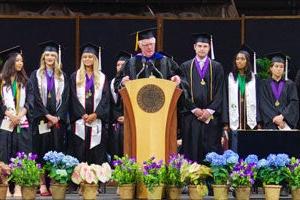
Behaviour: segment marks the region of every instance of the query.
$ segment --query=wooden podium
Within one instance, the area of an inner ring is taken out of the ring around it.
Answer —
[[[138,163],[142,164],[142,162],[149,159],[150,157],[155,156],[157,160],[163,159],[162,160],[167,161],[170,154],[175,153],[177,148],[176,142],[177,138],[177,101],[179,98],[181,93],[181,89],[177,88],[174,82],[168,80],[153,78],[144,78],[130,81],[125,84],[125,87],[120,90],[120,93],[123,99],[124,107],[124,154],[127,154],[131,157],[135,157]]]

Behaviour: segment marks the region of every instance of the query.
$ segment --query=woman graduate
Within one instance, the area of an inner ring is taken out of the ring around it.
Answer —
[[[92,44],[86,44],[81,47],[81,57],[80,68],[71,75],[70,82],[71,91],[70,104],[70,116],[71,126],[73,134],[70,136],[69,147],[72,154],[82,162],[85,162],[97,164],[101,164],[106,161],[106,150],[108,138],[108,129],[110,106],[110,91],[108,81],[105,75],[100,71],[102,66],[98,64],[101,61],[99,48]],[[99,61],[97,56],[99,53]]]
[[[38,156],[39,161],[42,162],[43,155],[51,150],[53,151],[64,152],[65,150],[66,125],[67,117],[68,105],[69,89],[68,80],[61,68],[61,60],[60,45],[52,41],[48,41],[40,44],[43,49],[43,52],[41,56],[39,69],[32,72],[30,79],[33,85],[34,97],[33,126],[33,132],[34,136],[33,143],[33,147]],[[41,184],[40,191],[42,196],[47,196],[51,194],[46,189],[44,178]]]
[[[283,77],[285,69],[288,67],[288,57],[282,53],[278,52],[267,55],[267,57],[271,59],[271,65],[270,67],[271,77],[264,81],[264,83],[261,89],[261,105],[260,107],[265,130],[266,129],[283,129],[287,130],[296,128],[299,117],[299,105],[296,84],[292,81],[287,79],[287,68],[286,71],[285,77]]]
[[[0,133],[0,160],[8,164],[10,157],[15,157],[17,152],[21,151],[28,153],[32,151],[32,135],[29,129],[28,113],[32,108],[33,98],[31,88],[26,73],[24,69],[23,56],[22,57],[20,46],[17,46],[0,52],[1,57],[6,60],[2,69],[1,86],[0,91],[1,95],[0,110],[0,118],[1,122]],[[15,186],[15,196],[21,196],[20,186]]]
[[[251,48],[246,45],[243,45],[236,55],[233,62],[234,66],[233,70],[228,76],[227,86],[228,90],[228,105],[225,105],[224,110],[228,110],[224,113],[226,117],[224,121],[227,122],[224,129],[228,130],[229,127],[231,130],[244,129],[242,130],[249,129],[261,128],[261,119],[259,109],[259,96],[258,91],[259,85],[259,81],[253,72],[251,72],[252,67],[251,60],[252,56],[254,57],[253,61],[254,65],[256,61],[255,56],[255,52]],[[256,66],[254,70],[256,71]]]

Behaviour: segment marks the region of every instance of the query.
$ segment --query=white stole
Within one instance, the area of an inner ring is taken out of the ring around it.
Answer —
[[[229,105],[229,119],[230,127],[232,130],[236,130],[239,126],[239,110],[238,91],[239,93],[238,86],[238,82],[234,80],[234,76],[231,72],[228,77],[228,97]],[[250,81],[246,83],[245,93],[246,105],[245,104],[246,108],[247,114],[246,112],[247,120],[247,125],[252,129],[257,125],[256,116],[257,109],[256,94],[256,81],[255,76],[252,72],[251,74],[251,79]]]
[[[115,93],[114,85],[115,79],[116,78],[112,79],[110,86],[111,93],[115,104],[116,104],[118,99],[118,95],[119,94]]]
[[[90,149],[100,144],[101,142],[102,125],[102,121],[101,120],[97,118],[93,123],[89,124],[85,123],[83,119],[80,119],[75,122],[75,134],[82,139],[85,140],[85,126],[87,126],[91,127],[91,136]],[[100,73],[100,84],[98,87],[94,87],[94,101],[93,105],[94,105],[93,111],[95,111],[97,107],[101,100],[105,80],[105,76],[101,71]],[[85,85],[86,81],[83,82],[85,83],[80,86],[76,85],[76,91],[78,99],[82,106],[85,108],[86,93],[85,89]],[[79,79],[79,74],[77,70],[76,77],[76,83]]]
[[[13,95],[12,88],[11,86],[3,85],[2,90],[2,94],[3,102],[7,109],[13,111],[14,115],[16,115],[18,114],[16,110],[15,101]],[[21,83],[20,90],[20,94],[19,107],[19,111],[23,109],[25,104],[26,96],[26,92],[25,85],[24,87]],[[26,115],[25,115],[21,118],[20,122],[20,126],[24,128],[28,128],[29,126],[28,121]],[[6,115],[4,118],[8,120],[10,120],[9,119]]]
[[[47,98],[48,94],[47,87],[47,79],[45,73],[47,73],[46,70],[40,76],[40,73],[41,69],[38,69],[36,75],[38,83],[38,86],[42,101],[44,106],[48,105],[47,104]],[[54,83],[56,98],[56,111],[59,109],[62,103],[62,95],[64,88],[64,77],[62,73],[58,80],[55,76],[54,72],[53,74],[54,78]]]

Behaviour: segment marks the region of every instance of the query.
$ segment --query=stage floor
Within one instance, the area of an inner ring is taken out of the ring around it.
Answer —
[[[120,199],[118,195],[116,193],[116,187],[107,187],[107,190],[105,194],[101,194],[97,196],[97,200],[116,200]],[[66,196],[66,200],[77,200],[82,199],[82,196],[81,196],[77,194],[67,194]],[[263,194],[260,191],[259,194],[251,194],[251,199],[256,200],[260,200],[265,199]],[[53,199],[50,197],[41,197],[41,196],[37,194],[36,199],[48,200]],[[188,194],[182,194],[181,197],[182,200],[186,200],[189,199]],[[290,195],[286,197],[282,197],[279,199],[286,200],[292,199],[291,196],[292,195]],[[20,197],[10,197],[6,199],[13,200],[18,200],[22,198]],[[205,200],[210,200],[214,198],[212,196],[208,196],[203,199]],[[235,199],[231,194],[229,199],[231,200]]]

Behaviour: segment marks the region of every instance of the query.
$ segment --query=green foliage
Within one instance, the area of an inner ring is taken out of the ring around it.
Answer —
[[[288,180],[290,176],[289,173],[290,175],[289,169],[286,167],[279,167],[273,168],[267,167],[263,167],[258,170],[257,178],[261,180],[265,185],[279,185]]]
[[[114,157],[115,160],[114,160],[113,164],[115,168],[114,169],[112,173],[112,179],[116,181],[119,185],[128,184],[133,184],[137,182],[138,171],[139,169],[138,165],[134,159],[129,159],[127,155],[121,158],[117,156]]]
[[[223,185],[227,184],[227,182],[229,178],[229,173],[227,168],[222,166],[213,166],[211,167],[214,181],[214,184],[219,185]]]
[[[267,58],[260,58],[256,60],[256,61],[258,65],[258,70],[257,70],[259,78],[263,79],[267,79],[270,75],[269,74],[269,69],[271,65],[272,62]]]
[[[289,180],[289,184],[292,189],[296,189],[300,188],[300,166],[299,159],[297,159],[293,157],[292,157],[290,162],[289,171],[290,169]]]
[[[153,188],[162,184],[166,183],[167,170],[165,165],[160,161],[156,163],[157,162],[154,162],[155,157],[153,157],[149,159],[150,160],[144,162],[143,167],[143,171],[144,175],[143,178],[143,182],[148,189],[149,191],[153,191]]]
[[[211,171],[212,173],[211,168],[208,167],[204,165],[198,164],[195,162],[192,164],[188,163],[184,163],[182,166],[181,171],[181,180],[190,185],[204,185],[207,178],[212,176]]]
[[[24,186],[38,186],[40,183],[40,177],[43,172],[43,169],[39,167],[37,163],[33,160],[27,159],[22,159],[21,162],[20,166],[16,168],[13,168],[12,173],[12,179],[17,185]]]

